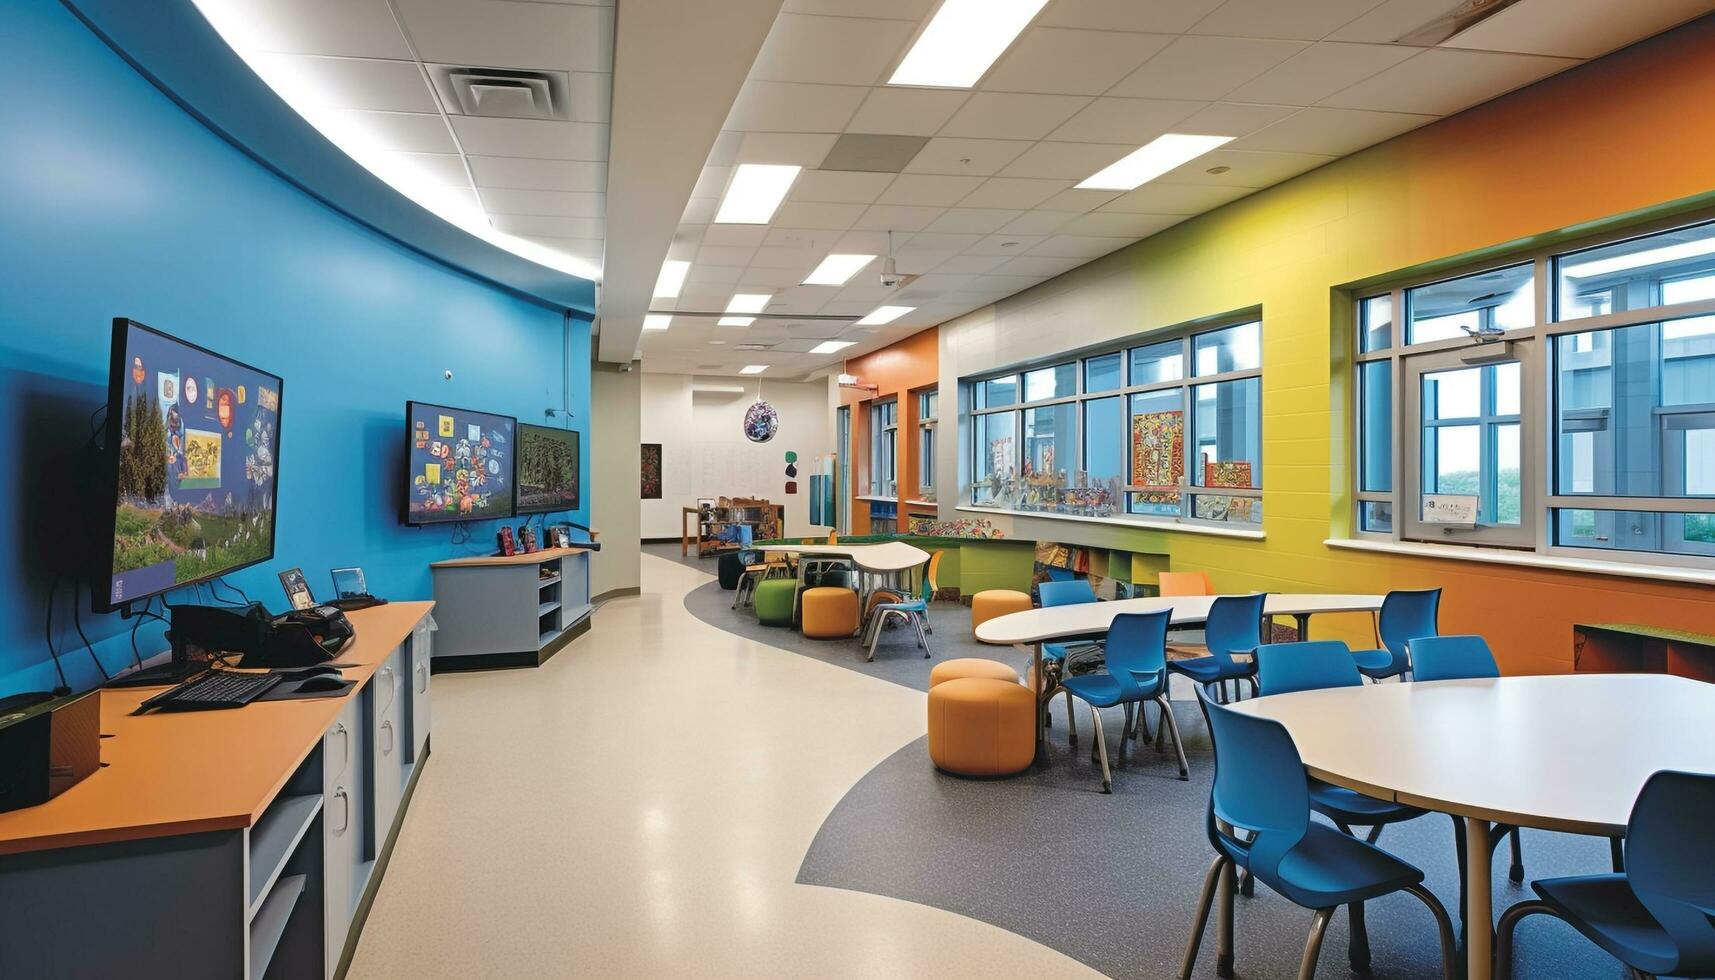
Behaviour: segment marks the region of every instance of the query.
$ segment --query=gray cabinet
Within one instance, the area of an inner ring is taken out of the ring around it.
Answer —
[[[334,974],[347,938],[353,913],[364,884],[363,869],[367,861],[364,815],[366,811],[368,754],[362,725],[361,698],[352,699],[323,740],[324,780],[323,836],[325,875],[324,919],[326,923],[325,956],[328,976]]]
[[[524,555],[476,557],[433,563],[437,632],[434,641],[433,670],[438,671],[538,666],[588,629],[592,610],[589,591],[590,546],[548,550]]]

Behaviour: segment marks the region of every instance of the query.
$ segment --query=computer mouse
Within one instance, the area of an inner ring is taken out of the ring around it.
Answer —
[[[345,690],[346,682],[337,676],[317,675],[298,682],[296,689],[296,693],[331,693]]]

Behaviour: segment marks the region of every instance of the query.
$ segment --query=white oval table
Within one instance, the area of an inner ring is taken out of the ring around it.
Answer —
[[[1233,710],[1281,722],[1291,734],[1308,771],[1317,778],[1375,797],[1450,814],[1466,822],[1467,922],[1490,922],[1489,929],[1467,928],[1468,980],[1488,980],[1492,970],[1491,851],[1484,845],[1493,823],[1610,837],[1622,835],[1638,791],[1653,772],[1665,769],[1715,773],[1715,740],[1708,736],[1715,714],[1715,685],[1673,676],[1638,674],[1576,674],[1473,680],[1381,684],[1267,696],[1237,703]]]
[[[902,541],[847,545],[809,544],[765,545],[753,549],[765,553],[797,555],[801,558],[836,557],[850,560],[860,573],[860,608],[867,609],[873,578],[880,577],[896,579],[908,572],[926,567],[932,556],[921,549]],[[802,591],[805,587],[804,574],[805,565],[800,561],[793,603],[793,622],[798,623]]]

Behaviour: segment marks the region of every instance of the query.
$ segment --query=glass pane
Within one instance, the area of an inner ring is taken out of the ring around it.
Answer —
[[[935,442],[936,430],[932,428],[920,429],[918,471],[918,485],[926,499],[933,499],[932,491],[935,484]]]
[[[1588,249],[1559,257],[1555,262],[1560,319],[1565,320],[1715,297],[1715,222]]]
[[[1248,524],[1260,524],[1262,515],[1262,501],[1258,498],[1203,494],[1193,497],[1193,516],[1201,520],[1220,522]]]
[[[1424,389],[1423,416],[1426,421],[1477,417],[1481,415],[1481,368],[1466,368],[1423,374]]]
[[[1408,323],[1407,344],[1416,344],[1464,336],[1469,332],[1488,332],[1529,327],[1535,324],[1533,265],[1522,265],[1481,273],[1407,290]]]
[[[1119,491],[1125,480],[1125,437],[1124,400],[1121,396],[1091,400],[1085,403],[1084,466],[1089,487],[1108,490],[1112,500],[1117,500]]]
[[[1715,555],[1715,515],[1668,512],[1638,512],[1588,509],[1559,509],[1554,512],[1554,544],[1565,547],[1707,556]]]
[[[938,416],[938,391],[930,391],[920,394],[919,411],[919,421],[935,420]]]
[[[1195,466],[1191,472],[1194,485],[1221,487],[1261,487],[1260,444],[1260,378],[1247,379],[1196,386],[1193,390],[1194,411],[1192,433]]]
[[[1520,427],[1518,423],[1499,424],[1494,426],[1497,482],[1494,495],[1495,507],[1493,521],[1498,524],[1519,525],[1521,518],[1521,462]]]
[[[1715,429],[1710,428],[1684,429],[1681,451],[1684,461],[1683,492],[1687,495],[1715,495]]]
[[[1179,380],[1184,377],[1183,360],[1183,340],[1173,340],[1130,350],[1130,385],[1137,386]]]
[[[979,409],[1008,406],[1016,403],[1018,394],[1017,385],[1018,380],[1015,375],[981,382],[976,385],[975,407]]]
[[[973,422],[973,445],[974,449],[972,503],[994,506],[1009,506],[1016,491],[1017,459],[1016,429],[1018,416],[1015,411],[974,416]]]
[[[1053,486],[1063,486],[1068,472],[1076,468],[1075,449],[1077,445],[1074,432],[1075,404],[1066,404],[1027,410],[1024,416],[1024,449],[1023,477],[1034,484],[1041,484],[1045,481],[1056,481]]]
[[[1385,360],[1360,364],[1360,485],[1362,490],[1384,492],[1391,490],[1393,432],[1391,364]]]
[[[1481,442],[1479,425],[1436,426],[1425,438],[1424,492],[1448,494],[1480,494],[1480,456]]]
[[[1076,394],[1076,364],[1068,363],[1030,371],[1024,374],[1024,401],[1029,402],[1068,396]]]
[[[1252,322],[1197,335],[1193,339],[1195,362],[1195,375],[1200,377],[1233,371],[1254,370],[1260,366],[1260,323]]]
[[[1131,483],[1145,489],[1128,495],[1128,511],[1135,514],[1180,515],[1182,504],[1178,485],[1185,472],[1184,436],[1185,426],[1183,390],[1172,389],[1131,395],[1130,412]]]
[[[1363,300],[1360,304],[1361,349],[1365,352],[1388,349],[1393,343],[1392,295],[1381,295]]]
[[[1361,529],[1368,532],[1391,533],[1393,526],[1393,506],[1391,502],[1367,502],[1361,504],[1360,509]]]
[[[1521,366],[1519,362],[1506,362],[1492,366],[1495,388],[1495,401],[1494,414],[1502,416],[1518,416],[1520,412],[1520,400]]]
[[[1123,362],[1122,355],[1117,352],[1112,354],[1091,358],[1085,360],[1085,392],[1092,393],[1114,390],[1122,386],[1122,375]]]

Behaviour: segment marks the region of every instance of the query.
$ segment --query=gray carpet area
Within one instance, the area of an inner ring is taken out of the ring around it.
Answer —
[[[906,745],[867,774],[833,810],[806,854],[798,881],[891,896],[970,916],[1042,942],[1114,977],[1153,979],[1175,977],[1204,873],[1213,855],[1203,829],[1212,758],[1204,725],[1187,689],[1176,693],[1175,713],[1186,739],[1192,779],[1181,783],[1172,754],[1135,741],[1123,768],[1117,758],[1118,710],[1103,714],[1115,765],[1113,796],[1101,795],[1087,711],[1080,704],[1078,749],[1068,747],[1063,700],[1056,701],[1046,763],[1010,780],[970,780],[938,773],[929,762],[925,738]],[[762,627],[746,612],[729,609],[732,596],[712,581],[686,595],[686,609],[710,625],[798,654],[923,691],[935,661],[976,655],[1022,665],[1016,652],[975,643],[966,608],[949,602],[933,606],[932,660],[925,660],[906,630],[889,631],[873,663],[865,663],[856,641],[816,641],[788,629]],[[1238,900],[1235,944],[1239,977],[1294,977],[1311,915],[1260,887],[1255,898]],[[1366,911],[1375,978],[1429,978],[1440,976],[1434,925],[1427,910],[1409,896],[1395,895],[1372,902]],[[1625,971],[1564,924],[1538,916],[1522,925],[1515,977],[1561,980],[1622,980]],[[1456,917],[1457,881],[1451,819],[1432,814],[1386,830],[1381,845],[1426,870],[1428,884]],[[1606,841],[1526,831],[1526,875],[1540,877],[1608,871]],[[1342,913],[1330,928],[1317,976],[1348,977],[1346,920]],[[1504,844],[1496,859],[1495,909],[1532,896],[1527,887],[1507,882]],[[1215,932],[1211,924],[1195,976],[1214,977]]]

